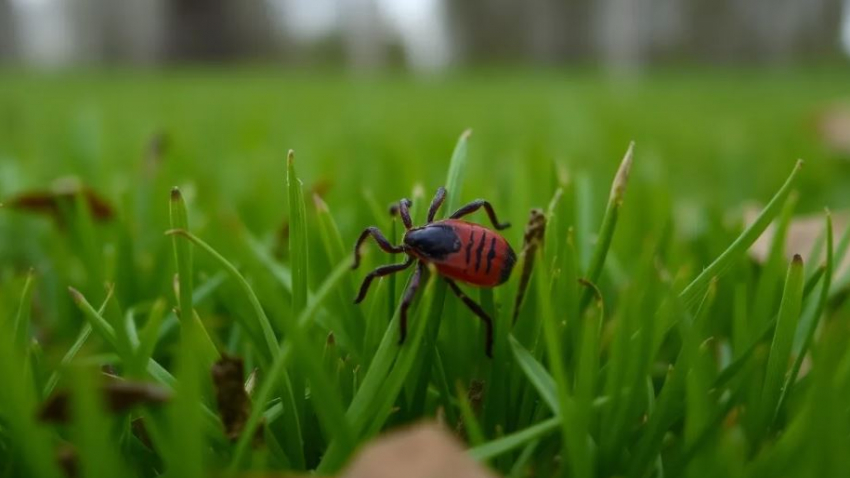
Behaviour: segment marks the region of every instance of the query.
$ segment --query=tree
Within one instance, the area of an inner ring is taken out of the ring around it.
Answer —
[[[0,0],[0,62],[5,61],[9,61],[15,58],[16,54],[16,45],[14,15],[14,8],[9,0]]]
[[[174,60],[221,60],[261,56],[274,48],[273,27],[267,2],[263,0],[170,0],[166,16],[167,34],[165,46],[167,58]]]

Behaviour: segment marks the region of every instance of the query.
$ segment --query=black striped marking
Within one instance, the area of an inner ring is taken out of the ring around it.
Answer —
[[[476,250],[476,262],[475,271],[478,272],[480,268],[482,255],[486,238],[486,232],[482,231],[482,235],[481,240]]]
[[[466,265],[469,265],[470,260],[471,256],[471,252],[474,241],[474,230],[470,231],[470,236],[469,241],[466,247],[466,254],[465,261]]]
[[[492,261],[496,256],[495,248],[496,246],[496,237],[492,237],[490,247],[487,256],[487,260],[486,273],[489,274],[491,269]]]
[[[511,272],[517,260],[516,255],[510,245],[506,243],[506,250],[503,254],[503,262],[501,268],[499,282],[498,284],[502,284],[508,280]]]

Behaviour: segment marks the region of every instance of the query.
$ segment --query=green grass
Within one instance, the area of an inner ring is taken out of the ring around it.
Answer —
[[[782,237],[793,215],[850,206],[847,159],[818,141],[817,111],[844,93],[850,76],[835,69],[779,72],[736,71],[656,72],[636,82],[615,82],[589,72],[472,72],[443,79],[348,78],[335,74],[284,74],[275,70],[76,73],[52,76],[10,72],[0,74],[0,214],[0,476],[61,476],[70,456],[80,476],[234,476],[261,469],[337,474],[364,443],[386,430],[438,416],[470,446],[469,455],[505,476],[850,476],[846,445],[850,439],[850,306],[845,302],[848,277],[837,269],[848,249],[848,231],[837,228],[815,247],[823,256],[788,259],[776,241],[764,265],[754,263],[745,252],[772,221]],[[404,230],[386,208],[401,197],[413,198],[414,223],[423,222],[432,193],[442,184],[449,190],[442,215],[477,197],[489,198],[501,218],[514,224],[504,235],[519,253],[530,208],[546,211],[545,245],[536,255],[521,255],[511,281],[494,290],[464,289],[494,316],[494,359],[484,356],[484,327],[429,270],[411,310],[407,342],[398,347],[398,304],[410,273],[376,281],[363,305],[351,303],[365,272],[395,261],[368,243],[361,268],[351,272],[351,246],[363,227],[377,225],[396,243]],[[223,354],[244,358],[246,376],[257,373],[242,434],[232,443],[224,433],[209,366]],[[53,180],[70,174],[98,192],[114,207],[116,217],[104,223],[88,210],[82,197],[61,203],[53,217],[15,209],[9,202],[25,191],[50,189]],[[139,404],[126,413],[106,412],[99,392],[103,367],[127,379],[159,383],[173,395],[165,405]],[[37,418],[41,405],[56,391],[70,392],[67,423],[44,423]],[[760,218],[746,228],[738,211],[746,199],[765,205]],[[513,313],[525,262],[532,271],[515,324]],[[825,214],[824,230],[833,231],[832,215]],[[483,384],[481,397],[466,395]]]

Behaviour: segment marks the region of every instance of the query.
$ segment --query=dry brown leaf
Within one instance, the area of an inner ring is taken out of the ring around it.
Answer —
[[[216,394],[218,408],[225,430],[225,435],[232,441],[237,440],[245,426],[251,411],[251,402],[245,387],[243,359],[222,354],[222,358],[212,365],[211,372]],[[262,437],[262,427],[258,427],[258,431],[254,438]]]
[[[56,461],[64,475],[69,478],[76,478],[79,474],[79,460],[75,448],[71,445],[66,443],[59,446],[56,452]]]
[[[814,262],[819,263],[825,261],[825,252],[821,253],[819,257],[813,258],[809,256],[815,244],[824,233],[825,227],[824,214],[794,216],[788,227],[785,244],[785,257],[790,260],[795,254],[800,254],[806,263]],[[750,257],[759,263],[764,263],[769,255],[776,230],[776,224],[772,223],[751,247],[749,253]],[[833,224],[833,240],[836,245],[844,232],[850,224],[850,211],[831,212]],[[850,253],[843,258],[841,263],[835,265],[834,277],[842,277],[850,268]],[[744,210],[744,219],[746,224],[752,224],[762,208],[754,206],[747,206]]]
[[[452,435],[435,424],[428,423],[417,425],[407,429],[388,434],[366,446],[355,458],[340,478],[496,478],[494,474],[468,456],[460,442]]]
[[[171,397],[171,391],[159,385],[151,383],[116,380],[108,380],[101,385],[101,392],[108,409],[112,412],[119,413],[141,404],[157,405],[167,402]],[[70,394],[68,390],[62,390],[53,394],[43,405],[39,413],[39,417],[42,421],[64,423],[70,419],[70,411],[69,404]]]
[[[28,191],[11,198],[5,202],[6,206],[18,210],[51,216],[56,222],[61,222],[63,204],[72,205],[76,196],[81,194],[94,219],[100,221],[108,221],[114,217],[114,210],[108,202],[89,187],[84,185],[76,178],[64,178],[56,181],[50,189]]]
[[[535,208],[531,209],[524,235],[523,245],[520,254],[523,259],[523,267],[520,278],[520,282],[517,291],[513,314],[513,321],[515,322],[519,314],[534,264],[534,256],[538,248],[542,246],[545,234],[546,218],[542,209]]]
[[[841,153],[850,154],[850,102],[845,101],[828,107],[819,113],[817,117],[817,126],[818,134],[825,145],[831,149]]]
[[[485,382],[482,380],[472,379],[467,392],[467,400],[473,412],[477,417],[480,413],[485,393]],[[466,437],[467,435],[466,425],[462,417],[457,422],[456,428],[457,436]],[[462,389],[459,381],[458,383],[459,391]]]

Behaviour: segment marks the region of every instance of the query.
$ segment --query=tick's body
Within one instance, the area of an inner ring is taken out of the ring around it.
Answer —
[[[448,219],[434,222],[423,227],[410,230],[406,233],[404,243],[410,247],[410,254],[420,259],[434,264],[438,272],[446,277],[480,287],[493,287],[501,284],[508,279],[515,261],[515,254],[506,240],[494,231],[480,225],[456,219]]]
[[[370,227],[363,231],[355,246],[353,269],[359,266],[359,246],[371,235],[383,250],[390,253],[406,253],[409,259],[403,263],[380,267],[369,273],[365,278],[355,302],[363,301],[372,279],[404,270],[418,261],[417,267],[400,305],[401,343],[406,336],[407,312],[419,285],[425,263],[431,263],[445,279],[454,293],[477,315],[484,321],[487,327],[487,355],[492,357],[492,321],[487,313],[476,303],[466,296],[454,282],[455,279],[477,287],[493,287],[504,283],[508,278],[516,260],[515,254],[506,240],[494,231],[483,226],[458,219],[483,207],[497,231],[510,225],[499,223],[491,205],[487,201],[477,200],[461,208],[445,220],[434,221],[435,216],[445,197],[445,189],[441,187],[430,205],[426,226],[413,228],[409,212],[410,201],[406,199],[400,200],[397,210],[403,220],[406,230],[402,245],[393,246],[376,227]]]

